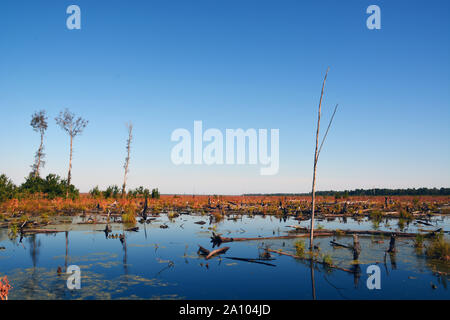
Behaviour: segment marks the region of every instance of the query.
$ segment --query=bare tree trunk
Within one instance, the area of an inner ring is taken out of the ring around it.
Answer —
[[[36,165],[36,169],[34,175],[35,178],[39,176],[39,169],[41,164],[41,160],[43,147],[43,133],[41,133],[41,139],[40,146],[38,150],[38,160]]]
[[[127,149],[127,156],[125,160],[124,169],[124,180],[122,188],[122,194],[123,198],[125,196],[126,188],[127,176],[130,158],[130,152],[132,136],[132,130],[133,126],[131,123],[127,125],[128,129],[129,136],[128,137],[126,151]]]
[[[319,138],[320,121],[321,115],[321,106],[327,74],[329,70],[329,68],[328,68],[325,75],[323,82],[319,104],[318,113],[318,117],[316,137],[316,142],[314,160],[313,174],[312,189],[312,211],[311,215],[310,234],[310,249],[313,249],[314,226],[315,204],[315,192],[316,174],[317,162],[318,158]]]
[[[67,198],[69,194],[69,190],[71,182],[71,178],[72,160],[73,142],[73,137],[71,134],[70,139],[70,154],[69,163],[68,178],[67,185],[66,196]]]

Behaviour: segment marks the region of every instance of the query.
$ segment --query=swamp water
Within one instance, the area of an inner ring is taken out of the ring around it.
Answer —
[[[336,269],[330,269],[316,263],[312,271],[310,262],[272,253],[272,259],[264,264],[251,263],[227,258],[258,258],[266,246],[294,254],[296,241],[301,240],[308,246],[309,238],[247,241],[224,243],[220,246],[231,247],[226,253],[207,260],[197,254],[198,244],[212,251],[210,237],[213,231],[227,237],[263,237],[285,235],[292,225],[298,225],[298,221],[290,219],[283,220],[273,216],[240,216],[235,220],[226,220],[216,223],[210,223],[209,218],[204,216],[182,215],[170,221],[165,213],[150,223],[137,223],[138,232],[126,231],[124,244],[118,237],[106,237],[103,231],[105,224],[81,224],[86,218],[59,217],[59,219],[73,219],[72,223],[50,225],[45,228],[63,230],[58,233],[28,235],[19,242],[19,237],[10,240],[7,229],[0,229],[0,274],[7,275],[12,288],[8,299],[314,299],[450,299],[449,276],[449,265],[426,259],[424,253],[418,254],[413,246],[414,238],[397,238],[395,255],[384,255],[390,243],[388,237],[359,236],[362,250],[359,261],[361,270],[359,276]],[[357,220],[337,218],[331,221],[318,219],[316,228],[332,229],[371,230],[375,227],[381,230],[399,230],[398,219],[384,220],[377,225],[367,219]],[[334,239],[341,244],[352,244],[352,236],[318,237],[314,243],[320,247],[320,253],[329,255],[336,266],[352,269],[352,252],[345,248],[333,248],[329,242]],[[425,227],[413,222],[403,227],[402,232],[412,232],[444,228],[447,240],[450,227],[450,217],[433,217],[431,226]],[[67,277],[65,270],[68,265],[78,265],[81,270],[81,290],[69,290],[66,285]],[[381,271],[381,290],[368,290],[366,283],[369,276],[366,272],[367,266],[377,264]],[[113,223],[111,235],[123,234],[124,224]],[[304,221],[299,224],[305,227],[309,225],[309,221]],[[207,223],[202,225],[196,224],[199,220]],[[58,267],[62,268],[62,273],[58,274]],[[169,228],[159,228],[165,224]]]

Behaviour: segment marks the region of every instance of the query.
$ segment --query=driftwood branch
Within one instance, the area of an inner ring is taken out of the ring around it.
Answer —
[[[198,253],[201,255],[206,256],[206,261],[214,256],[225,253],[231,248],[229,247],[225,247],[210,251],[199,245],[199,248]]]

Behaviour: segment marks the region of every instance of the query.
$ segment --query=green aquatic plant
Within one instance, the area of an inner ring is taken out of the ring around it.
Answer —
[[[304,255],[305,251],[305,243],[303,241],[297,240],[294,244],[295,250],[296,248],[296,255],[300,257],[302,257]]]
[[[414,247],[419,248],[423,248],[424,242],[424,236],[421,234],[417,234],[415,238]]]
[[[19,228],[17,224],[12,224],[9,226],[9,230],[8,235],[11,240],[13,240],[17,238],[17,233],[18,235]]]
[[[400,218],[398,222],[398,226],[401,231],[403,231],[404,230],[406,226],[405,223],[406,225],[406,220],[402,218]]]
[[[382,213],[381,211],[376,209],[377,210],[372,210],[369,215],[370,219],[379,222],[377,223],[381,222],[382,218]]]
[[[332,258],[329,254],[325,254],[323,257],[323,261],[322,261],[325,265],[330,266],[334,263],[333,262]]]

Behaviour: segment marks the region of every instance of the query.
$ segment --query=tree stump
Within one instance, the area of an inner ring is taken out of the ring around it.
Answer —
[[[395,234],[392,234],[390,240],[390,242],[388,252],[390,253],[394,253],[396,251],[395,246],[395,236],[396,238]]]
[[[359,241],[358,235],[354,234],[353,235],[353,258],[354,260],[358,260],[361,251],[361,247]]]

